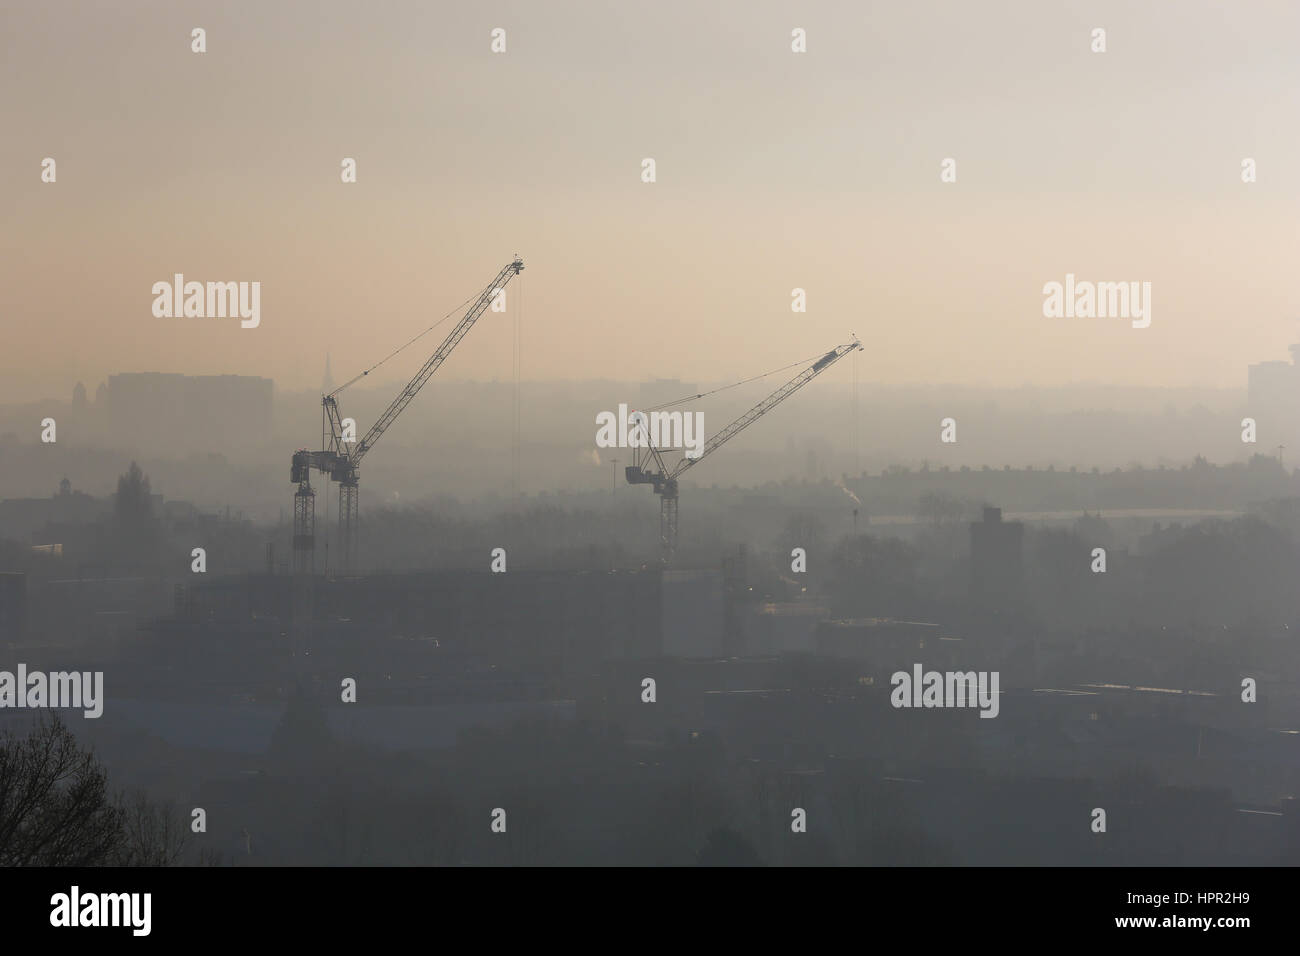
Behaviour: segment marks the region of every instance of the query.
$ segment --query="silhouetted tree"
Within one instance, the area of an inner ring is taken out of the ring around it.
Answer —
[[[113,856],[113,865],[130,866],[168,866],[177,864],[186,848],[190,832],[188,820],[173,804],[155,804],[140,790],[120,799],[121,821],[121,835]]]
[[[123,526],[136,526],[147,524],[152,517],[152,506],[150,480],[143,473],[136,462],[132,461],[128,471],[119,477],[114,505],[116,517]]]
[[[152,508],[150,481],[133,460],[128,471],[119,478],[114,503],[114,532],[111,546],[114,552],[107,556],[108,563],[133,567],[148,566],[156,562],[158,538]]]
[[[90,749],[80,749],[74,736],[57,715],[39,717],[25,738],[7,730],[0,739],[0,866],[163,866],[178,863],[188,836],[187,822],[173,807],[153,804],[142,791],[123,798],[110,795],[106,772]]]
[[[0,866],[86,866],[110,863],[122,837],[123,812],[109,797],[106,773],[91,751],[79,749],[75,738],[57,716],[40,718],[27,738],[19,738],[7,730],[0,745]]]

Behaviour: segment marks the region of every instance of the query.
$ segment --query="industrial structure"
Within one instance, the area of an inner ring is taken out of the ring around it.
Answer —
[[[697,464],[759,418],[779,404],[845,355],[862,347],[856,335],[851,342],[830,351],[710,438],[695,457],[684,456],[671,470],[665,463],[660,449],[655,447],[650,439],[643,413],[639,427],[644,443],[633,450],[633,464],[626,467],[625,476],[629,484],[652,484],[654,491],[661,498],[661,517],[660,532],[662,561],[670,561],[676,549],[678,522],[678,480],[683,473]],[[666,404],[671,405],[703,396],[698,395]],[[656,470],[648,469],[652,462]]]
[[[365,456],[504,289],[507,283],[525,267],[517,256],[495,276],[472,301],[472,305],[438,348],[358,442],[355,437],[355,422],[340,416],[337,398],[339,393],[374,370],[382,361],[322,397],[322,451],[298,450],[292,457],[291,481],[298,486],[294,496],[293,538],[294,568],[296,572],[311,572],[314,563],[315,492],[310,483],[310,472],[314,468],[339,484],[339,539],[342,566],[346,570],[355,569],[359,536],[359,465]],[[383,360],[387,360],[417,340],[418,336]]]

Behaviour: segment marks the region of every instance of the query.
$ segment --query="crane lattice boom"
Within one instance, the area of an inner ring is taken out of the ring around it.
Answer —
[[[337,402],[333,395],[325,396],[324,401],[336,450],[344,455],[355,468],[401,412],[414,398],[505,287],[508,281],[524,269],[522,260],[517,258],[501,269],[497,275],[482,291],[460,321],[446,337],[440,346],[398,395],[364,436],[350,450],[342,440],[341,420],[338,415]]]
[[[517,257],[502,269],[482,291],[439,347],[358,442],[346,441],[336,396],[346,385],[322,397],[323,429],[328,428],[327,447],[317,452],[304,449],[294,453],[291,470],[291,481],[296,484],[293,545],[295,571],[308,571],[312,568],[314,545],[314,493],[310,483],[310,471],[315,468],[339,483],[339,539],[344,569],[355,567],[359,525],[359,463],[402,411],[413,399],[510,281],[524,269],[523,261]],[[351,381],[367,375],[368,370]]]
[[[828,353],[793,379],[775,391],[737,419],[725,427],[706,442],[699,455],[693,458],[684,457],[672,471],[671,477],[676,478],[695,465],[814,378],[844,355],[862,346],[855,338],[852,343],[840,346]]]
[[[661,450],[651,444],[643,421],[639,427],[645,444],[634,451],[632,464],[625,469],[625,477],[629,484],[652,484],[654,492],[661,496],[661,545],[666,562],[676,549],[678,478],[832,365],[845,355],[862,347],[856,336],[852,341],[833,349],[707,440],[697,457],[684,457],[671,469],[665,464]],[[652,462],[656,470],[648,469]]]

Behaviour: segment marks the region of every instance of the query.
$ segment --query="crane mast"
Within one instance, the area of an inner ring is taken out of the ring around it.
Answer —
[[[682,474],[697,464],[824,371],[845,355],[863,347],[855,336],[851,342],[834,348],[707,440],[697,457],[684,457],[670,469],[665,463],[660,450],[652,445],[643,420],[639,426],[645,445],[634,450],[633,463],[624,470],[628,484],[651,484],[661,501],[661,549],[663,562],[668,562],[676,551],[678,480]]]
[[[343,421],[338,408],[337,396],[345,385],[322,397],[322,426],[324,450],[317,452],[302,450],[294,454],[290,480],[299,486],[295,496],[293,545],[295,554],[295,570],[309,570],[310,555],[314,548],[314,494],[308,478],[313,467],[339,483],[339,539],[342,552],[341,561],[345,569],[355,568],[359,526],[359,466],[361,461],[423,387],[510,281],[524,269],[523,261],[517,257],[501,269],[476,298],[468,310],[436,350],[360,440],[355,442],[345,439]]]

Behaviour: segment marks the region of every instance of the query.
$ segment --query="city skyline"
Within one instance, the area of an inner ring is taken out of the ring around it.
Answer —
[[[104,9],[27,7],[12,12],[2,51],[8,77],[41,76],[39,99],[20,81],[0,86],[12,147],[0,159],[12,227],[0,241],[0,306],[10,326],[0,366],[0,402],[35,397],[132,367],[273,377],[287,389],[314,387],[327,349],[339,379],[367,367],[464,300],[516,251],[525,258],[520,374],[530,379],[735,379],[858,333],[866,345],[859,378],[884,383],[1032,384],[1070,383],[1236,386],[1243,366],[1281,353],[1300,336],[1300,311],[1290,281],[1300,203],[1286,176],[1300,156],[1292,37],[1300,14],[1291,4],[1262,4],[1228,23],[1213,4],[1185,5],[1180,18],[1118,2],[1067,10],[1013,2],[989,10],[934,3],[866,10],[844,2],[796,12],[773,2],[702,10],[670,4],[639,12],[635,30],[615,11],[507,3],[489,11],[431,11],[411,2],[362,11],[336,3],[238,12],[203,3],[174,14],[164,4],[129,26]],[[1152,283],[1152,323],[1043,316],[1043,286],[1066,277]],[[260,282],[262,321],[154,317],[152,287],[178,273],[204,282]],[[516,300],[482,325],[442,374],[479,380],[511,377]],[[188,31],[203,21],[208,50],[192,54]],[[506,52],[491,53],[491,29],[508,27]],[[806,30],[807,53],[791,52],[792,29]],[[45,157],[58,161],[56,182],[41,181]],[[791,312],[792,290],[806,291],[807,312]],[[340,164],[355,159],[357,182],[341,182]],[[1105,28],[1107,51],[1092,52],[1090,33]],[[657,160],[655,182],[642,182],[643,158]],[[1257,181],[1241,181],[1246,158],[1257,164]],[[944,160],[955,160],[956,182],[942,181]],[[419,367],[407,354],[393,377]]]

